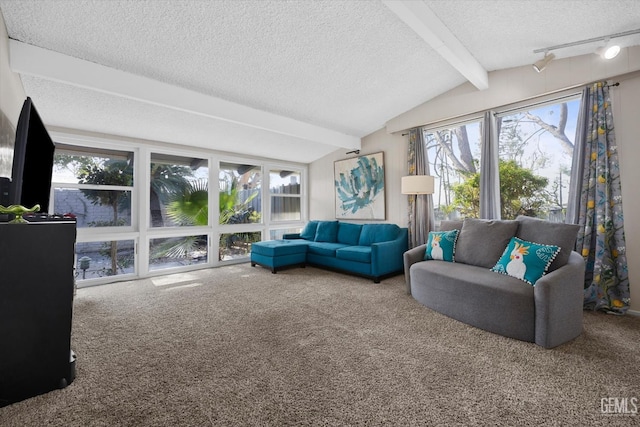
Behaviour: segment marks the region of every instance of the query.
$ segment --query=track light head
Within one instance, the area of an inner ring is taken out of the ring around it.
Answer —
[[[619,54],[620,50],[620,46],[610,42],[610,38],[606,37],[603,41],[604,41],[604,45],[595,50],[595,54],[599,55],[602,59],[609,60],[615,58]]]
[[[555,57],[556,56],[552,53],[545,53],[545,54],[544,58],[543,58],[538,61],[537,61],[532,65],[535,71],[539,73],[543,71],[546,67]]]
[[[595,53],[599,55],[602,59],[606,59],[607,60],[615,58],[619,53],[621,49],[619,45],[612,44],[614,45],[609,45],[598,48]]]

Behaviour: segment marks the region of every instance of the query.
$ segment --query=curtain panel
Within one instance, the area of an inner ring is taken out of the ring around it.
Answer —
[[[418,246],[427,242],[429,231],[431,231],[435,220],[433,210],[433,206],[432,195],[409,195],[408,200],[408,218],[409,244],[410,248]],[[414,128],[409,131],[408,168],[408,175],[430,175],[429,166],[422,128]]]
[[[582,177],[576,185],[579,190],[578,223],[581,227],[578,234],[576,249],[585,258],[586,266],[584,308],[622,314],[628,310],[630,298],[623,215],[619,163],[609,89],[606,82],[598,82],[585,89],[583,102],[586,106],[582,111],[586,115],[580,123],[584,123],[583,141],[575,141],[582,143]]]
[[[494,119],[495,115],[493,111],[486,111],[483,118],[481,139],[481,149],[480,200],[480,208],[479,217],[483,219],[501,219],[500,193],[499,176],[499,150],[498,145],[499,125],[500,121]]]

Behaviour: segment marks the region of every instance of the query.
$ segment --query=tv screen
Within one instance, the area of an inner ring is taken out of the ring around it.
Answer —
[[[29,208],[37,204],[41,207],[40,212],[47,212],[49,208],[53,163],[55,146],[38,113],[31,99],[28,96],[23,105],[16,129],[16,134],[13,155],[11,181],[8,185],[8,191],[2,191],[3,205],[19,204]]]

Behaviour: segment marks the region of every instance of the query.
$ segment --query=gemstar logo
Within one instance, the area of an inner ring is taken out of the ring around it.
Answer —
[[[601,399],[601,413],[608,415],[629,415],[634,416],[638,414],[638,398],[634,397],[629,398],[627,397],[609,397]]]

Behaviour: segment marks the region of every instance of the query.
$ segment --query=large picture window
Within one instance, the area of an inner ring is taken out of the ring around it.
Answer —
[[[76,243],[76,277],[79,282],[115,276],[135,274],[135,241],[122,235],[133,229],[134,152],[72,147],[61,147],[56,149],[52,179],[52,185],[54,189],[53,202],[53,210],[57,213],[69,213],[75,215],[79,232],[85,236],[85,241]],[[97,233],[98,229],[108,234],[109,238],[105,239],[102,234]]]
[[[52,182],[54,189],[53,210],[57,213],[72,213],[77,219],[78,228],[89,227],[126,227],[132,225],[132,193],[134,184],[133,179],[133,153],[102,150],[81,150],[75,151],[61,149],[55,152]]]
[[[206,235],[201,235],[197,236],[185,236],[165,238],[156,238],[150,240],[149,255],[149,268],[151,271],[207,263],[208,259],[208,240]]]
[[[80,242],[76,243],[76,278],[78,281],[103,278],[109,276],[113,276],[127,274],[133,274],[135,271],[135,242],[132,240],[113,240],[108,241]]]
[[[219,235],[219,261],[228,261],[245,259],[249,256],[252,243],[262,240],[262,233],[258,231],[245,231],[248,224],[263,224],[262,207],[262,167],[254,164],[244,164],[228,162],[221,162],[219,172],[219,223],[225,232]]]
[[[248,164],[240,164],[223,162],[220,164],[219,179],[219,200],[220,204],[219,221],[220,224],[237,224],[258,223],[262,223],[262,202],[261,198],[262,170],[260,166]]]
[[[433,199],[436,221],[469,217],[480,217],[480,203],[482,198],[490,205],[490,198],[499,198],[501,219],[514,219],[519,215],[533,216],[563,223],[565,217],[578,113],[581,101],[578,94],[547,102],[490,115],[497,128],[497,141],[482,141],[482,121],[469,122],[445,128],[427,129],[423,132],[430,172],[435,177],[436,183]],[[497,175],[499,182],[499,194],[481,194],[481,174]],[[498,150],[498,162],[481,160],[482,144],[489,144]],[[480,170],[481,165],[489,170]]]
[[[151,155],[149,200],[150,210],[150,223],[152,227],[207,226],[208,222],[209,169],[207,160],[159,154]]]
[[[467,217],[479,217],[479,190],[470,185],[476,181],[480,172],[480,121],[474,121],[450,127],[424,131],[424,138],[431,176],[435,176],[435,191],[433,195],[433,203],[437,222],[448,219],[455,219]]]
[[[269,175],[271,206],[271,222],[290,221],[299,221],[301,218],[301,204],[300,173],[296,171],[284,170],[280,169],[276,170],[271,169]]]
[[[568,197],[568,191],[580,98],[576,97],[498,115],[499,125],[499,166],[501,206],[502,219],[514,219],[519,215],[539,217],[559,222],[564,222]]]
[[[303,225],[307,196],[302,189],[307,167],[301,164],[275,163],[257,159],[230,158],[202,149],[173,149],[169,146],[137,141],[128,141],[58,133],[53,135],[56,147],[52,185],[51,211],[60,214],[74,214],[77,220],[76,277],[79,286],[90,286],[125,279],[248,261],[252,243],[265,239],[281,238],[285,233],[299,232]],[[218,173],[218,185],[210,186],[210,177]]]

